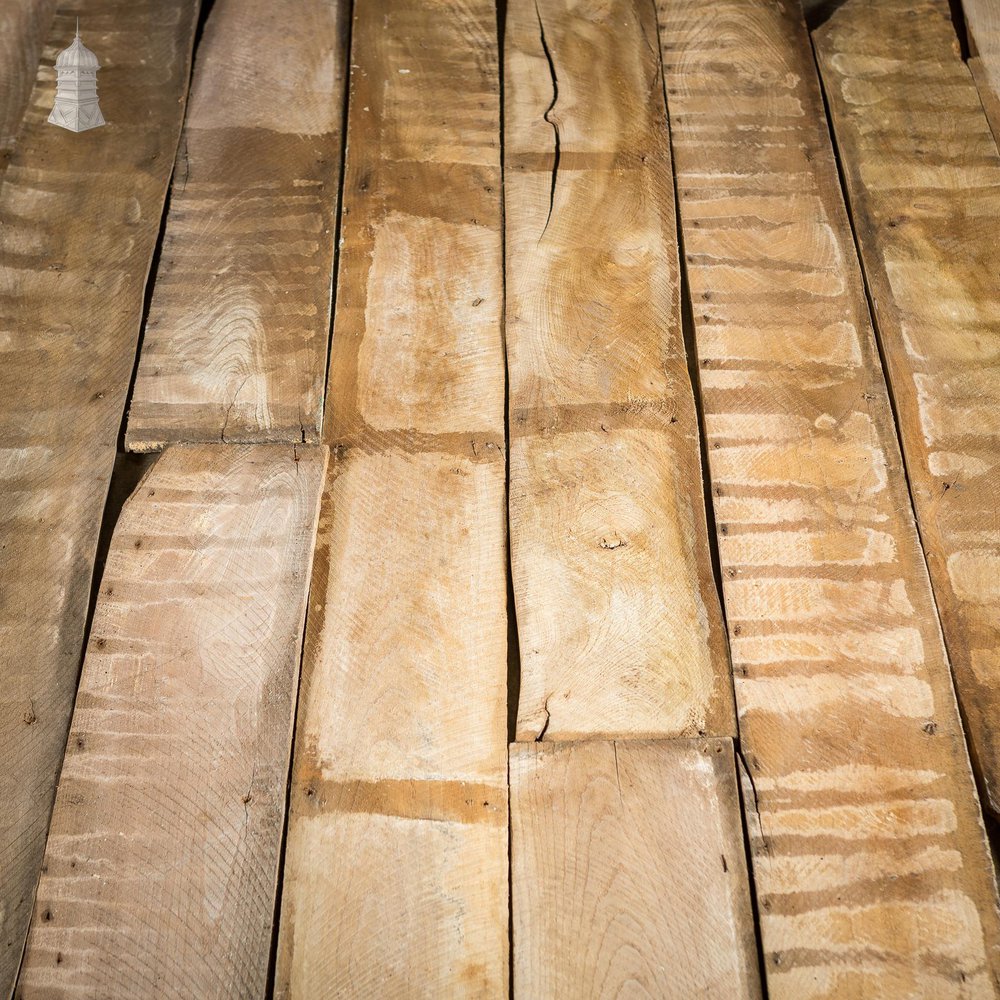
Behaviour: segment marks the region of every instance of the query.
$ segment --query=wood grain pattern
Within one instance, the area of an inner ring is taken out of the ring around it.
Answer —
[[[316,441],[321,432],[341,154],[348,5],[340,0],[219,0],[212,9],[199,49],[187,120],[179,147],[164,241],[130,409],[126,442],[129,450],[148,451],[176,441]]]
[[[797,2],[661,0],[659,11],[685,254],[690,282],[742,746],[750,782],[751,828],[758,832],[753,859],[769,994],[773,998],[978,998],[998,995],[1000,942],[996,889],[945,652],[916,530],[853,242],[839,187],[808,37]]]
[[[522,667],[517,739],[639,735],[660,736],[732,735],[735,730],[730,669],[708,546],[697,425],[681,330],[674,197],[654,7],[645,0],[518,0],[508,5],[505,53],[507,344],[510,385],[510,506],[512,569]]]
[[[385,0],[355,7],[342,245],[330,377],[332,413],[325,432],[335,453],[324,501],[304,661],[279,938],[277,997],[503,997],[508,984],[504,394],[498,68],[495,6],[485,0]]]
[[[985,111],[987,115],[995,141],[1000,145],[1000,0],[962,0],[961,6],[964,13],[970,52],[968,66],[972,73]]]
[[[971,748],[987,803],[994,813],[1000,812],[1000,650],[1000,573],[1000,345],[996,337],[1000,284],[996,268],[996,222],[1000,208],[1000,157],[969,71],[961,60],[946,0],[860,2],[849,0],[814,37],[835,127],[860,247],[897,412],[909,480]],[[891,47],[875,42],[891,34]]]
[[[56,0],[0,0],[0,185],[7,162],[14,147],[17,134],[35,80],[44,42],[49,30],[56,7]]]
[[[97,539],[138,337],[144,289],[182,119],[198,0],[90,0],[61,6],[45,49],[51,54],[71,42],[78,10],[87,18],[88,40],[101,59],[101,102],[108,126],[77,134],[45,124],[56,91],[51,61],[43,63],[0,195],[0,575],[0,757],[0,781],[0,995],[9,987],[20,957],[76,685]]]
[[[18,992],[21,997],[264,997],[282,836],[293,716],[312,553],[327,455],[323,446],[172,447],[157,461],[121,512],[103,575],[64,762]]]
[[[760,983],[731,740],[537,742],[510,746],[514,995],[540,1000],[637,996],[682,1000],[693,998],[760,998]]]

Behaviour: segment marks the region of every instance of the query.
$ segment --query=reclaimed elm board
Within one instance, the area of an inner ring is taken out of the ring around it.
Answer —
[[[814,36],[894,401],[913,499],[970,744],[988,809],[1000,814],[1000,480],[1000,340],[996,335],[1000,304],[1000,274],[996,266],[998,220],[1000,216],[1000,156],[968,68],[962,63],[946,0],[879,0],[849,0],[824,23]],[[873,41],[890,34],[891,46]]]
[[[982,180],[997,160],[943,0],[806,0],[811,39],[797,0],[281,0],[154,3],[83,0],[59,7],[43,49],[23,15],[50,0],[0,0],[0,25],[17,3],[24,42],[0,39],[22,105],[42,62],[0,194],[0,681],[1,891],[0,997],[17,983],[18,998],[175,997],[739,997],[799,1000],[976,1000],[1000,997],[998,896],[967,745],[986,740],[995,691],[963,684],[964,649],[992,650],[986,617],[955,634],[918,471],[925,413],[964,432],[946,452],[993,463],[991,224],[1000,213],[991,184],[927,186],[935,171]],[[75,14],[98,57],[106,128],[77,135],[46,125],[55,53],[70,40]],[[933,251],[934,351],[893,349],[896,316],[924,303],[890,282]],[[972,518],[979,552],[992,525],[988,483],[950,475],[933,515]],[[984,107],[992,0],[966,0],[970,62]],[[996,584],[979,566],[962,593],[984,614]],[[193,39],[200,37],[184,146],[178,150]],[[84,638],[89,642],[69,746],[65,746]],[[64,772],[47,846],[46,829],[59,766]],[[133,366],[130,425],[117,440]],[[844,182],[835,162],[826,112],[836,128]]]
[[[830,141],[806,26],[797,2],[660,0],[661,35],[684,249],[689,279],[726,611],[729,622],[741,745],[752,787],[750,825],[761,833],[753,859],[768,996],[774,998],[995,995],[1000,967],[1000,924],[994,879],[947,659],[913,516],[891,411]]]
[[[101,53],[100,99],[109,125],[77,135],[45,123],[55,94],[52,60],[42,64],[0,193],[0,578],[0,803],[0,996],[11,989],[22,951],[78,677],[97,541],[141,324],[143,297],[183,114],[198,7],[197,0],[84,0],[60,7],[45,47],[52,54],[72,41],[77,10],[85,15],[89,37]]]
[[[199,47],[186,119],[178,150],[165,234],[128,417],[126,447],[136,451],[156,450],[171,441],[317,441],[320,435],[329,332],[346,55],[346,3],[340,0],[277,3],[272,0],[215,0]]]
[[[512,573],[521,658],[517,739],[647,736],[735,735],[732,685],[708,542],[703,494],[682,487],[702,480],[697,421],[681,331],[679,270],[668,130],[656,38],[655,10],[648,0],[511,0],[507,8],[505,59],[506,340],[510,381],[510,522]]]
[[[732,740],[625,740],[521,743],[512,745],[510,758],[513,973],[514,995],[539,1000],[591,997],[646,996],[674,1000],[702,997],[757,1000],[761,992],[741,826]]]
[[[495,9],[487,0],[432,3],[422,0],[388,0],[355,6],[340,267],[325,436],[334,456],[324,497],[297,726],[275,989],[278,997],[501,997],[509,979],[506,758],[507,660],[503,309],[499,81]]]
[[[114,533],[100,588],[55,805],[19,987],[21,995],[164,997],[261,996],[266,982],[285,802],[285,789],[310,566],[327,457],[326,447],[251,445],[225,447],[173,446],[156,461],[126,503]]]

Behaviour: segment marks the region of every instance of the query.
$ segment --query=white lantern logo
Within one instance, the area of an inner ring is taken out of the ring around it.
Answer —
[[[69,47],[61,51],[56,58],[57,88],[55,104],[47,121],[77,133],[106,124],[98,103],[96,76],[100,67],[96,55],[83,45],[80,36],[78,19],[75,39]]]

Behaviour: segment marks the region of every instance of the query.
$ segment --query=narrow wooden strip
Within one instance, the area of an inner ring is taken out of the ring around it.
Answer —
[[[683,1000],[694,997],[758,998],[761,993],[732,742],[728,739],[705,740],[540,742],[510,746],[514,994],[536,1000],[634,995]]]
[[[0,995],[9,988],[20,958],[75,691],[97,539],[138,337],[144,289],[182,119],[198,5],[195,0],[90,0],[60,8],[46,47],[49,54],[71,43],[78,11],[84,15],[92,45],[102,63],[99,95],[108,126],[77,134],[46,123],[56,89],[51,60],[42,65],[0,195],[0,578],[0,761],[0,803]]]
[[[164,242],[130,408],[126,442],[129,450],[148,451],[176,441],[315,441],[321,432],[341,154],[348,4],[338,0],[220,0],[214,6],[200,44],[188,115],[178,152]]]
[[[970,52],[968,66],[972,73],[995,139],[1000,145],[1000,0],[962,0],[961,6],[964,13]]]
[[[659,12],[683,236],[691,290],[742,745],[748,770],[752,825],[758,832],[753,862],[770,997],[774,998],[960,998],[996,996],[1000,935],[996,890],[945,651],[915,525],[853,242],[841,195],[808,37],[798,2],[661,0]]]
[[[681,332],[674,198],[654,7],[646,0],[518,0],[508,5],[505,49],[507,342],[510,383],[510,507],[512,568],[522,666],[517,739],[571,739],[589,736],[688,736],[734,733],[731,677],[707,540],[696,417]]]
[[[1000,626],[1000,526],[997,503],[1000,492],[1000,346],[996,334],[1000,287],[996,266],[996,222],[1000,208],[1000,157],[971,76],[960,58],[946,0],[860,2],[849,0],[814,36],[855,219],[855,225],[896,406],[911,488],[974,760],[989,807],[1000,813],[1000,652],[996,649]],[[891,46],[875,43],[879,31],[885,38],[892,23]]]
[[[16,138],[35,79],[44,44],[56,9],[56,0],[0,0],[0,181],[14,146]]]
[[[335,452],[324,499],[303,670],[275,986],[277,997],[503,997],[508,985],[504,395],[498,69],[495,7],[486,0],[427,5],[426,0],[387,0],[355,6],[341,257],[330,378],[332,414],[325,433]]]
[[[24,996],[264,997],[267,977],[302,631],[327,450],[321,446],[172,447],[157,461],[122,510],[103,576],[63,767],[19,987]]]

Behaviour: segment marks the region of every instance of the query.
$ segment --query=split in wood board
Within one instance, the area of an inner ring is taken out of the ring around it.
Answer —
[[[325,435],[333,454],[321,517],[298,716],[275,988],[277,997],[503,997],[508,987],[508,838],[506,773],[507,661],[501,195],[496,8],[490,0],[451,4],[388,0],[355,6],[339,278]]]
[[[1000,208],[1000,156],[969,71],[961,59],[947,1],[848,0],[827,20],[814,37],[895,406],[910,486],[970,745],[988,808],[1000,814],[1000,527],[1000,345],[995,332],[1000,303],[996,232]]]
[[[324,447],[273,445],[171,447],[160,457],[122,509],[100,587],[18,990],[24,995],[110,997],[261,997],[265,993],[285,810],[285,794],[307,592],[327,451]]]
[[[674,195],[654,5],[645,0],[512,0],[507,7],[505,62],[506,337],[510,383],[510,539],[521,665],[518,740],[591,737],[735,735],[731,677],[706,528],[697,422],[681,327]]]
[[[126,444],[130,450],[152,451],[172,441],[316,441],[321,431],[342,146],[342,123],[349,2],[345,0],[216,0],[198,50],[187,118],[178,151],[164,240],[129,413]]]
[[[54,97],[55,76],[49,60],[41,67],[0,195],[0,337],[5,347],[0,373],[0,515],[0,578],[4,583],[0,606],[0,758],[5,762],[0,777],[0,996],[12,987],[25,936],[78,677],[96,544],[139,334],[145,285],[183,116],[198,5],[195,0],[87,0],[87,25],[101,40],[101,99],[110,125],[76,135],[45,123]],[[79,4],[59,9],[45,49],[52,54],[72,40]]]
[[[1000,0],[962,0],[961,7],[964,14],[970,54],[968,66],[974,77],[984,109],[987,115],[996,142],[1000,143]]]
[[[703,997],[752,1000],[761,997],[757,956],[732,743],[729,739],[694,740],[525,742],[510,746],[511,841],[514,996],[543,1000],[644,996],[675,1000]]]
[[[661,0],[658,6],[684,250],[691,291],[702,400],[743,750],[748,769],[749,827],[757,832],[753,862],[768,992],[775,1000],[875,996],[942,998],[995,996],[1000,968],[1000,927],[995,884],[947,659],[910,504],[891,412],[829,138],[816,70],[799,4],[791,0]]]

